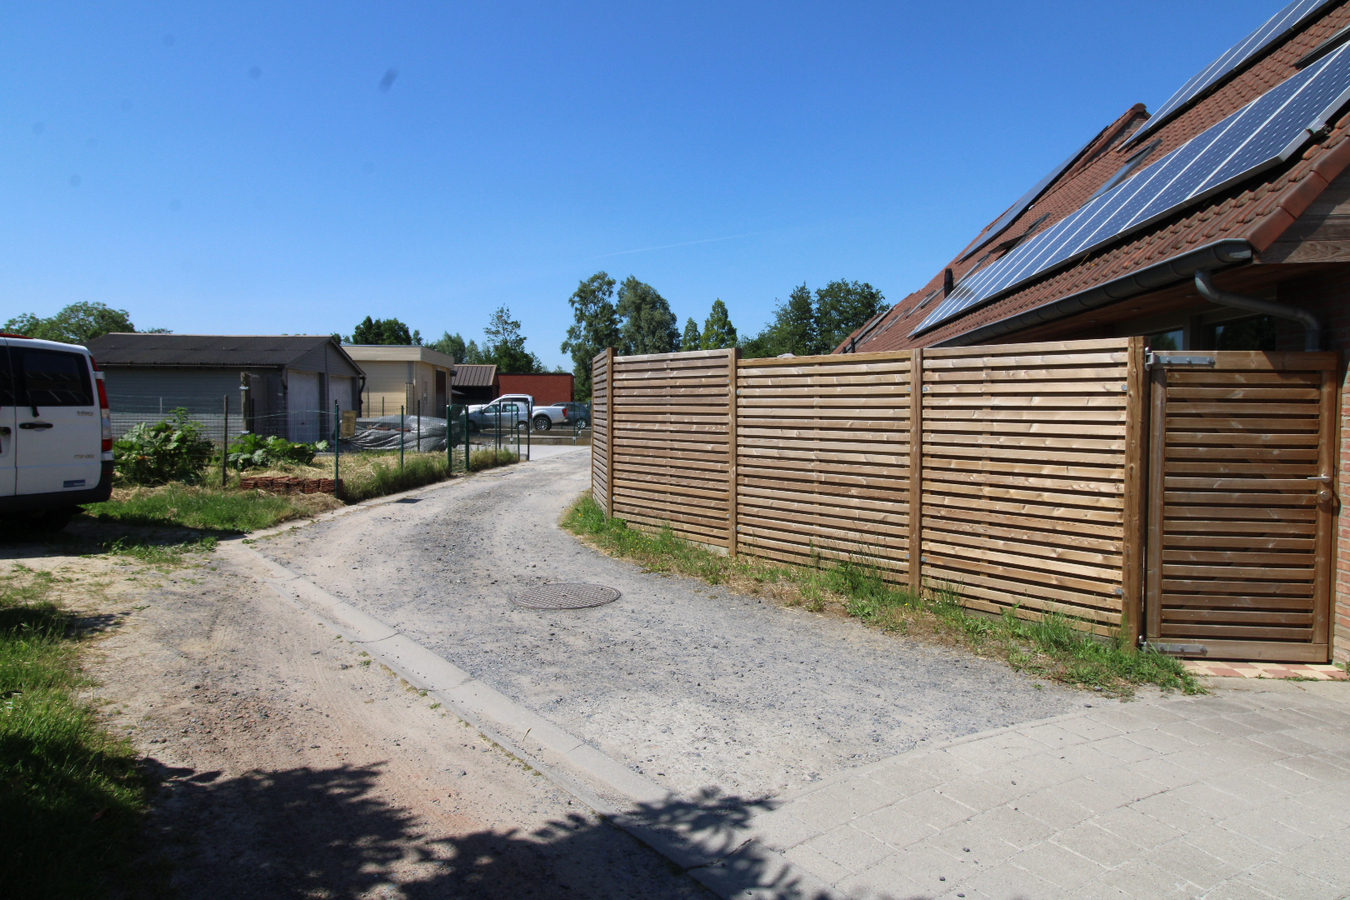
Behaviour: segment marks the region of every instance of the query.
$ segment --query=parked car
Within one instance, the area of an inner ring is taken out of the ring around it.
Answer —
[[[534,409],[532,421],[535,431],[547,431],[554,427],[585,428],[590,418],[588,404],[577,402],[564,402]]]
[[[486,404],[468,406],[467,419],[468,430],[472,433],[485,429],[495,429],[500,417],[508,426],[511,421],[513,405],[517,429],[528,427],[534,403],[531,394],[505,394]]]
[[[112,427],[102,375],[86,347],[5,334],[0,337],[0,519],[10,522],[20,521],[45,530],[62,529],[81,504],[106,501],[111,493],[113,472]]]

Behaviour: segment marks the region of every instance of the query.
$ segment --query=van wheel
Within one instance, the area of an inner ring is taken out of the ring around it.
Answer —
[[[49,534],[58,532],[64,529],[78,509],[72,507],[47,510],[37,515],[30,521],[36,531]]]

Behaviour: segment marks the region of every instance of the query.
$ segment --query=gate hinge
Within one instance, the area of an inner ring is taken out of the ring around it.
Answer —
[[[1145,358],[1145,368],[1150,368],[1155,365],[1170,366],[1205,366],[1212,367],[1216,365],[1216,357],[1209,355],[1186,354],[1148,351]]]

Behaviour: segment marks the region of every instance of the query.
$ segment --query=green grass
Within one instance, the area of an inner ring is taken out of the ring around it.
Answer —
[[[509,450],[481,449],[472,452],[469,457],[468,467],[470,471],[478,471],[516,463],[519,459],[517,454]]]
[[[132,490],[125,498],[84,506],[84,513],[96,519],[134,525],[185,527],[224,534],[248,532],[264,528],[309,514],[290,497],[171,484],[161,488]]]
[[[110,884],[127,877],[135,853],[139,819],[146,804],[148,786],[138,771],[130,745],[103,732],[93,711],[79,697],[88,684],[78,671],[78,638],[72,631],[70,616],[48,600],[54,577],[19,566],[0,585],[0,849],[0,884],[6,897],[89,898],[107,894]]]
[[[395,454],[349,474],[344,474],[344,502],[352,503],[400,492],[446,480],[451,477],[444,454],[423,453],[415,455],[408,454],[401,469]]]
[[[652,535],[629,527],[622,519],[608,517],[588,493],[566,512],[562,525],[612,554],[633,559],[651,571],[689,575],[714,584],[727,583],[751,593],[769,592],[786,605],[801,605],[816,613],[832,608],[888,632],[938,640],[961,646],[979,655],[1000,658],[1019,671],[1074,686],[1128,696],[1136,686],[1149,684],[1195,694],[1204,690],[1177,660],[1153,651],[1138,652],[1124,636],[1098,637],[1076,627],[1070,619],[1058,614],[1023,619],[1012,608],[997,618],[964,609],[953,586],[935,586],[920,596],[884,580],[881,570],[858,559],[806,567],[779,565],[746,557],[731,558],[684,541],[668,529]]]

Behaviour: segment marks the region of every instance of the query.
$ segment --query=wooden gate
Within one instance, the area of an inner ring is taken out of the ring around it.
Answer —
[[[1320,662],[1329,661],[1330,589],[1333,576],[1334,452],[1336,445],[1336,353],[1232,352],[1150,353],[1151,380],[1148,521],[1145,612],[1146,640],[1168,653],[1216,658]]]

